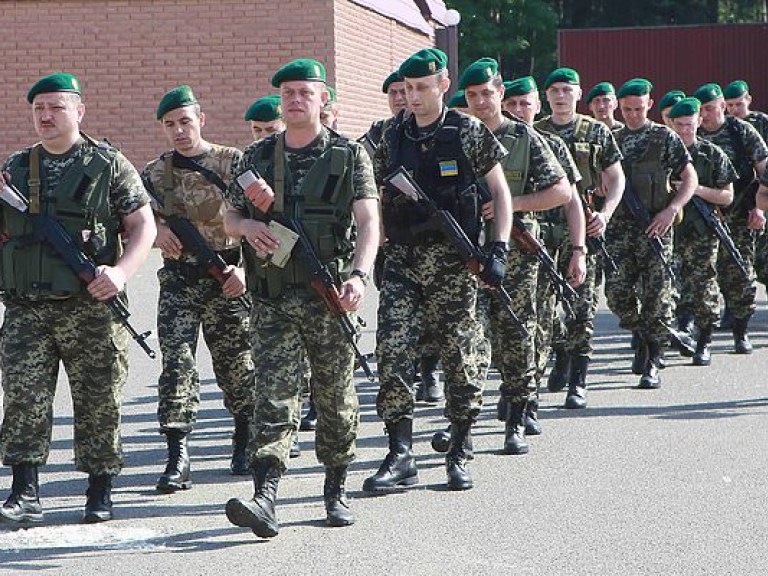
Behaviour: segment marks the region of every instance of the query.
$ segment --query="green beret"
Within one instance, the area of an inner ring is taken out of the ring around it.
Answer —
[[[432,75],[446,68],[448,59],[446,54],[442,51],[436,48],[427,48],[419,51],[412,55],[402,63],[399,69],[399,74],[404,78],[418,78]]]
[[[335,88],[334,88],[330,86],[326,86],[326,88],[329,94],[329,97],[327,101],[326,105],[329,104],[337,102],[337,94]]]
[[[58,72],[43,77],[33,84],[29,90],[27,96],[27,100],[31,105],[36,95],[43,93],[62,92],[81,94],[80,84],[77,78],[73,75],[62,72]]]
[[[504,84],[505,89],[504,100],[513,96],[522,96],[538,90],[537,84],[533,77],[528,76],[509,81],[505,81]]]
[[[700,86],[693,95],[696,98],[703,104],[707,103],[723,96],[723,92],[720,86],[715,83],[710,83]]]
[[[404,80],[397,69],[389,75],[385,80],[382,86],[382,93],[388,93],[388,89],[392,83],[401,82]]]
[[[617,98],[623,98],[629,96],[642,96],[650,94],[653,87],[652,83],[646,79],[642,78],[634,78],[624,83],[618,91]]]
[[[313,59],[296,59],[280,67],[271,79],[272,86],[279,87],[282,82],[291,81],[309,81],[326,82],[326,71],[323,64]]]
[[[190,86],[184,85],[175,88],[167,92],[162,98],[158,106],[156,114],[157,119],[161,120],[165,114],[172,110],[197,103],[197,101]]]
[[[735,80],[726,86],[726,87],[723,91],[723,95],[725,99],[733,99],[738,98],[748,93],[749,89],[748,85],[745,81],[741,80]]]
[[[498,75],[498,65],[497,61],[491,58],[480,58],[468,66],[461,75],[458,84],[458,88],[464,90],[467,86],[484,84]]]
[[[686,97],[686,95],[683,91],[679,90],[671,90],[662,97],[658,104],[658,108],[660,112],[667,108],[674,106],[678,102]]]
[[[558,68],[551,72],[544,82],[544,89],[547,90],[553,83],[561,82],[578,85],[580,84],[579,74],[574,70],[570,68]]]
[[[468,104],[465,95],[464,90],[457,90],[452,96],[447,103],[447,107],[452,108],[467,108]]]
[[[278,119],[282,117],[281,99],[280,95],[268,95],[260,98],[253,102],[246,112],[244,119],[248,121],[270,122]]]
[[[592,87],[587,94],[585,100],[587,105],[595,98],[599,96],[611,95],[615,95],[616,93],[614,86],[609,82],[605,81],[606,82],[601,82]]]
[[[691,97],[685,97],[675,103],[670,110],[668,114],[669,118],[675,118],[691,116],[699,112],[701,104],[697,98]]]

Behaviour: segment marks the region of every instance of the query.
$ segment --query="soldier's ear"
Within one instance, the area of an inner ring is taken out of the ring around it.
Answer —
[[[648,102],[648,108],[649,110],[653,108],[654,102],[654,100],[653,99],[649,97]]]
[[[204,112],[200,112],[199,116],[200,124],[201,128],[205,126],[206,121],[206,117]]]

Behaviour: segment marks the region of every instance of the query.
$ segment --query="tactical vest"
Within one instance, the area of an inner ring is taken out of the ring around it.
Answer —
[[[573,142],[566,142],[582,177],[581,181],[577,182],[577,188],[580,193],[592,188],[599,188],[601,180],[603,149],[602,145],[587,142],[586,139],[594,125],[600,122],[581,114],[576,114],[573,138]],[[556,127],[551,120],[550,116],[536,123],[536,126],[548,132],[559,135]]]
[[[530,162],[530,136],[524,125],[519,122],[511,122],[506,132],[498,138],[501,143],[508,151],[508,155],[503,158],[501,163],[512,197],[523,196],[528,178]]]
[[[259,156],[251,167],[260,174],[275,192],[275,201],[270,216],[280,222],[281,217],[295,218],[300,221],[320,261],[327,266],[336,279],[346,279],[351,271],[354,248],[354,230],[351,207],[354,196],[354,156],[348,139],[330,130],[331,144],[314,163],[297,190],[292,180],[284,150],[284,134],[272,135],[263,142]],[[264,298],[276,298],[286,289],[311,290],[311,278],[301,258],[296,256],[297,249],[284,268],[272,266],[258,256],[250,245],[245,244],[244,255],[249,289]],[[249,218],[266,222],[270,219],[248,202]]]
[[[207,203],[203,211],[199,206],[186,202],[177,195],[177,188],[174,184],[174,152],[170,151],[163,154],[160,159],[163,163],[163,176],[162,180],[163,202],[162,213],[169,216],[182,216],[194,223],[209,222],[224,212],[226,204],[224,194],[228,188],[219,175],[196,162],[190,163],[190,167],[175,165],[178,169],[196,171],[211,185],[220,191],[218,203]]]
[[[725,119],[725,128],[728,133],[732,148],[736,157],[731,159],[739,177],[734,183],[734,200],[728,211],[745,214],[755,206],[754,197],[758,187],[755,168],[749,156],[741,133],[738,129],[738,120],[728,115]]]
[[[29,216],[40,214],[56,218],[70,234],[81,250],[99,265],[113,265],[120,256],[121,250],[118,233],[120,221],[112,212],[109,201],[110,183],[113,173],[112,169],[117,150],[105,144],[96,142],[84,134],[84,152],[62,175],[55,189],[48,189],[42,169],[42,145],[38,144],[23,151],[8,168],[14,185],[30,201]],[[44,240],[36,237],[27,215],[4,205],[2,211],[4,230],[10,237],[2,246],[2,263],[0,273],[1,289],[11,297],[64,297],[87,293],[84,283],[78,277]]]
[[[692,154],[693,165],[697,175],[700,184],[707,187],[714,187],[714,167],[712,150],[714,145],[708,145],[709,142],[697,139],[697,150]],[[699,212],[694,206],[686,205],[684,212],[684,216],[682,224],[682,229],[687,229],[694,228],[698,234],[703,235],[711,233],[708,226]]]
[[[665,144],[668,129],[664,126],[652,124],[649,130],[648,146],[641,157],[630,165],[631,183],[639,199],[649,211],[652,216],[667,207],[672,197],[672,190],[667,172],[662,163],[662,158],[665,148]],[[625,131],[618,135],[622,142]],[[620,204],[620,209],[624,213],[625,207]]]
[[[386,173],[391,173],[400,166],[404,167],[439,208],[451,213],[472,242],[477,242],[480,234],[480,210],[476,176],[471,165],[462,148],[460,137],[461,125],[464,121],[461,114],[452,110],[445,110],[443,120],[433,133],[417,140],[407,133],[407,125],[413,121],[411,117],[404,121],[404,112],[399,113],[388,132],[389,162]],[[410,245],[425,244],[445,240],[440,233],[427,225],[429,215],[427,209],[411,201],[395,190],[385,187],[382,194],[382,213],[385,232],[389,243]]]

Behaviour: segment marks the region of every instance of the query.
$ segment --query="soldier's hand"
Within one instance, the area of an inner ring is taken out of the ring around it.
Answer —
[[[357,276],[353,276],[341,284],[339,295],[339,300],[342,307],[345,311],[350,312],[358,310],[362,303],[365,292],[365,285],[362,279]]]
[[[243,220],[240,225],[240,231],[243,237],[252,247],[261,259],[272,253],[279,247],[279,240],[270,230],[268,226],[264,222],[253,220]]]
[[[266,182],[263,178],[259,178],[254,183],[247,187],[244,191],[245,196],[249,199],[256,208],[266,214],[274,201],[274,193],[270,186]]]
[[[124,273],[120,268],[102,265],[97,268],[96,277],[88,284],[87,289],[91,296],[100,301],[105,301],[117,295],[124,287],[126,281],[126,277]]]
[[[491,201],[484,203],[481,207],[481,211],[483,219],[488,220],[493,220],[494,216],[494,203]]]
[[[574,288],[576,288],[585,282],[587,272],[586,261],[586,254],[582,251],[578,250],[573,252],[570,259],[567,271],[567,279],[569,284]]]
[[[155,239],[155,246],[160,248],[163,258],[177,259],[181,256],[182,250],[182,246],[181,242],[165,223],[157,222],[157,235]]]
[[[493,242],[489,252],[480,272],[479,276],[482,282],[489,287],[494,288],[500,285],[506,273],[506,262],[508,250],[505,242]]]
[[[651,238],[663,236],[670,230],[677,212],[673,207],[667,207],[656,214],[645,231],[646,235]]]
[[[765,215],[761,209],[757,208],[754,208],[750,210],[748,217],[748,229],[753,230],[759,231],[763,231],[765,227],[766,221]]]
[[[224,269],[223,274],[228,277],[222,286],[222,293],[228,298],[236,298],[243,295],[246,291],[245,272],[243,268],[230,265]]]
[[[592,218],[587,224],[586,233],[591,237],[597,237],[602,235],[606,230],[608,222],[606,216],[601,212],[597,211],[593,213]]]

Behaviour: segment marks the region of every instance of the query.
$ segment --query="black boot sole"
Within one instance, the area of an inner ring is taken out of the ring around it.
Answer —
[[[502,449],[502,453],[506,455],[523,455],[529,453],[530,447],[527,445],[515,447],[508,447],[505,443],[505,445]]]
[[[279,531],[278,527],[274,525],[270,518],[266,518],[263,510],[254,501],[245,501],[241,499],[233,498],[227,502],[225,510],[228,520],[234,525],[239,527],[250,528],[255,535],[262,538],[270,538],[278,535]]]
[[[191,489],[193,485],[192,480],[188,480],[180,483],[175,482],[171,483],[160,483],[160,482],[156,485],[156,489],[161,493],[170,494],[174,493],[178,491]],[[246,474],[250,474],[249,470]]]
[[[82,522],[86,524],[92,524],[104,522],[112,520],[114,516],[111,511],[101,511],[97,512],[86,512],[83,516]]]
[[[0,524],[22,528],[26,526],[34,525],[42,523],[44,519],[44,513],[32,513],[34,514],[27,513],[21,516],[8,516],[5,512],[0,512]]]
[[[385,485],[376,485],[367,478],[362,487],[364,492],[373,493],[381,493],[395,491],[409,487],[419,483],[419,478],[417,473],[416,475],[407,477],[399,480],[397,482]]]

